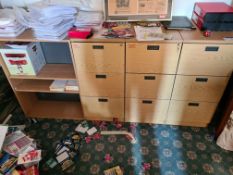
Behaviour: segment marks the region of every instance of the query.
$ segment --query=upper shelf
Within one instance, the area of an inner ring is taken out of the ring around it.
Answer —
[[[46,64],[40,71],[36,76],[20,75],[12,75],[11,74],[10,79],[33,79],[50,80],[57,80],[55,79],[62,80],[76,80],[76,78],[73,66],[72,64]]]
[[[24,42],[69,42],[69,40],[70,39],[66,38],[63,40],[51,40],[47,39],[49,40],[43,39],[45,40],[41,39],[36,39],[33,34],[33,31],[30,29],[25,30],[21,35],[20,35],[16,37],[2,37],[1,36],[0,41],[5,42],[13,41]]]

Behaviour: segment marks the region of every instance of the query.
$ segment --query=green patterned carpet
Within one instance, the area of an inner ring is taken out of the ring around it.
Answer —
[[[54,157],[54,151],[57,143],[68,134],[72,132],[80,121],[64,120],[56,120],[40,119],[37,123],[31,124],[26,120],[27,125],[26,132],[28,134],[37,141],[38,145],[44,152],[43,159],[40,164],[40,175],[60,175],[64,174],[71,175],[103,175],[103,170],[119,165],[123,170],[125,175],[207,175],[211,174],[218,175],[233,175],[233,152],[224,151],[216,145],[209,129],[203,128],[181,127],[162,125],[136,124],[135,133],[134,133],[137,139],[137,144],[131,144],[127,138],[123,136],[104,136],[99,140],[92,141],[88,144],[83,144],[78,159],[73,167],[72,167],[65,172],[62,171],[59,165],[52,169],[47,166],[45,162],[50,158]],[[10,122],[10,124],[21,124],[25,123],[25,117],[18,111],[14,116]],[[144,163],[149,163],[152,167],[144,172],[142,165]],[[109,153],[112,158],[109,162],[104,162],[104,156]],[[121,129],[128,130],[132,124],[124,123]],[[115,126],[111,123],[108,123],[108,130],[116,130]],[[92,125],[91,121],[88,125]]]

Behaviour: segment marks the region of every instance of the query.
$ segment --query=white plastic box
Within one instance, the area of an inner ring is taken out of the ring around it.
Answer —
[[[4,48],[0,49],[0,52],[7,67],[11,75],[37,75],[37,74],[46,63],[45,59],[40,43],[27,43],[29,44],[19,45],[9,45]]]

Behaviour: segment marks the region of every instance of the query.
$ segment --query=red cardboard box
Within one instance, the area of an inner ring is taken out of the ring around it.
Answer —
[[[69,30],[68,33],[69,38],[75,38],[82,39],[86,39],[92,35],[92,29],[90,28],[73,28]]]
[[[233,8],[230,6],[222,2],[197,2],[199,3],[195,3],[194,10],[194,11],[199,17],[204,18],[204,16],[208,13],[233,13]]]
[[[202,29],[203,25],[204,22],[202,18],[198,16],[195,12],[193,12],[192,17],[192,21],[196,24],[199,29]]]

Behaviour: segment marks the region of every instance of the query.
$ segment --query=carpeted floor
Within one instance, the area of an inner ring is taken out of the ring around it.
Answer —
[[[74,166],[65,172],[62,172],[59,165],[52,169],[47,166],[45,162],[50,158],[54,156],[54,150],[57,143],[68,134],[78,125],[79,121],[65,120],[55,120],[41,119],[36,123],[31,123],[24,118],[23,114],[18,111],[14,115],[9,124],[27,124],[26,133],[36,140],[38,145],[43,151],[43,159],[40,164],[40,175],[60,175],[64,174],[75,175],[103,175],[103,170],[119,165],[123,170],[125,175],[207,175],[211,174],[218,175],[233,175],[233,152],[225,151],[217,146],[211,134],[210,129],[205,128],[179,127],[163,125],[136,124],[135,133],[137,144],[131,144],[127,138],[122,136],[103,136],[100,140],[92,141],[88,144],[83,144],[79,155],[79,159]],[[149,163],[152,167],[148,170],[144,171],[142,165],[144,163]],[[109,153],[112,158],[108,163],[104,161],[104,156]],[[125,123],[121,129],[128,130],[132,124]],[[108,123],[108,130],[116,130],[115,126],[111,123]],[[91,121],[88,125],[92,125]]]

